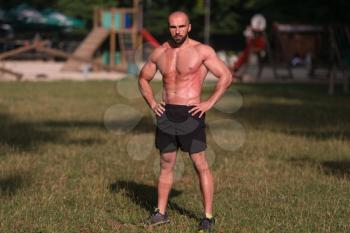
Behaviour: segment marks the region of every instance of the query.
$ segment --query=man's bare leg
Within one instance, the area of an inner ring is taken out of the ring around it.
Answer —
[[[160,172],[158,180],[158,207],[160,214],[164,214],[166,210],[168,199],[169,194],[173,183],[173,169],[175,165],[176,161],[176,151],[172,152],[170,152],[161,154],[160,159]]]
[[[205,155],[204,150],[203,152],[195,153],[191,155],[191,158],[199,178],[200,187],[202,192],[204,209],[206,217],[211,216],[212,214],[213,199],[214,185],[212,173],[211,173],[209,165],[205,157]]]

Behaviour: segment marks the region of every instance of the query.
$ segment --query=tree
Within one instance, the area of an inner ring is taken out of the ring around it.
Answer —
[[[229,0],[211,0],[211,33],[218,35],[226,35],[235,34],[243,30],[246,24],[248,24],[252,15],[256,13],[260,13],[264,14],[270,24],[275,21],[284,22],[317,23],[339,23],[350,22],[350,14],[347,13],[350,8],[350,1],[346,0],[337,0],[333,1],[325,0]],[[196,37],[202,37],[204,26],[204,0],[197,0],[193,1],[183,0],[143,0],[144,10],[144,24],[154,35],[163,35],[167,34],[167,25],[166,21],[169,13],[176,10],[183,10],[189,13],[191,21],[194,26],[192,34]],[[56,8],[65,14],[83,19],[88,22],[92,20],[93,7],[129,6],[133,3],[131,0],[55,0],[51,1],[41,0],[25,0],[27,1],[14,0],[10,1],[0,0],[1,7],[7,9],[23,3],[25,3],[39,9],[50,7]]]

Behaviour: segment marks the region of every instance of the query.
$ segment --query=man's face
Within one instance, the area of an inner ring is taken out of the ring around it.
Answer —
[[[188,33],[191,29],[191,25],[189,24],[188,19],[185,15],[180,15],[182,14],[178,15],[171,15],[169,18],[169,29],[171,36],[173,40],[177,45],[181,45],[186,39],[188,35]]]

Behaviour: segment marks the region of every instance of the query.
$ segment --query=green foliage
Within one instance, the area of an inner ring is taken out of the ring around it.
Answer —
[[[61,10],[66,14],[72,16],[77,16],[89,22],[92,18],[93,10],[95,7],[99,7],[103,6],[108,7],[116,6],[116,1],[112,0],[80,0],[76,1],[68,0],[57,0],[57,7]]]
[[[0,0],[0,4],[1,8],[8,9],[24,3],[34,7],[37,8],[54,7],[57,1],[57,0],[52,1],[40,0],[10,0],[12,1],[4,0]]]
[[[321,23],[339,23],[350,22],[350,14],[347,13],[350,8],[350,1],[346,0],[328,1],[330,0],[296,0],[292,1],[288,0],[211,0],[211,33],[219,35],[232,34],[242,31],[252,15],[256,13],[261,13],[265,15],[269,24],[275,21],[284,22]],[[204,27],[205,0],[197,0],[193,1],[181,0],[176,1],[170,0],[143,0],[144,12],[144,25],[155,35],[167,35],[167,25],[166,21],[169,13],[176,10],[183,10],[189,13],[193,26],[193,33],[198,36],[202,36]],[[10,1],[0,0],[1,7],[7,9],[22,3],[26,3],[36,8],[55,7],[68,15],[82,18],[88,22],[92,20],[93,7],[130,6],[133,2],[130,0],[55,0],[51,1],[39,0],[32,0],[22,1],[16,0]]]
[[[350,7],[350,2],[346,0],[329,1],[327,0],[293,0],[295,1],[286,0],[252,0],[248,2],[254,1],[256,4],[251,4],[254,9],[263,13],[267,16],[270,21],[291,22],[321,23],[341,23],[350,22],[350,15],[348,14],[348,10]]]
[[[205,0],[189,1],[151,0],[153,1],[145,1],[145,9],[144,18],[145,26],[153,33],[157,35],[164,35],[167,31],[167,17],[170,12],[177,10],[182,10],[188,13],[192,24],[192,33],[198,36],[202,36],[204,29],[205,3]],[[240,28],[238,24],[240,17],[235,9],[240,9],[240,1],[238,0],[231,1],[225,0],[211,0],[211,33],[218,34],[231,34],[236,32]]]
[[[237,32],[239,28],[238,21],[241,17],[235,9],[237,8],[240,1],[238,0],[226,1],[228,0],[217,0],[212,2],[211,15],[211,33],[218,34],[231,34]]]

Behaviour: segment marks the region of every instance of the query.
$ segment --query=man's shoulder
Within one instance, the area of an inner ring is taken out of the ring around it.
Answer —
[[[196,46],[203,45],[202,43],[193,39],[190,39],[190,43],[192,46]]]
[[[164,42],[163,44],[155,48],[152,53],[150,57],[153,62],[154,60],[154,62],[158,60],[158,59],[163,53],[167,48]]]
[[[162,43],[158,48],[166,49],[171,47],[169,41],[166,41]]]
[[[210,46],[197,41],[193,42],[195,43],[194,46],[199,53],[204,56],[209,56],[215,54],[215,50]]]
[[[166,41],[165,43],[164,43],[159,46],[153,49],[155,50],[153,52],[157,53],[165,51],[169,46]]]
[[[215,51],[211,46],[201,43],[200,43],[196,45],[196,48],[202,52],[215,52]]]

